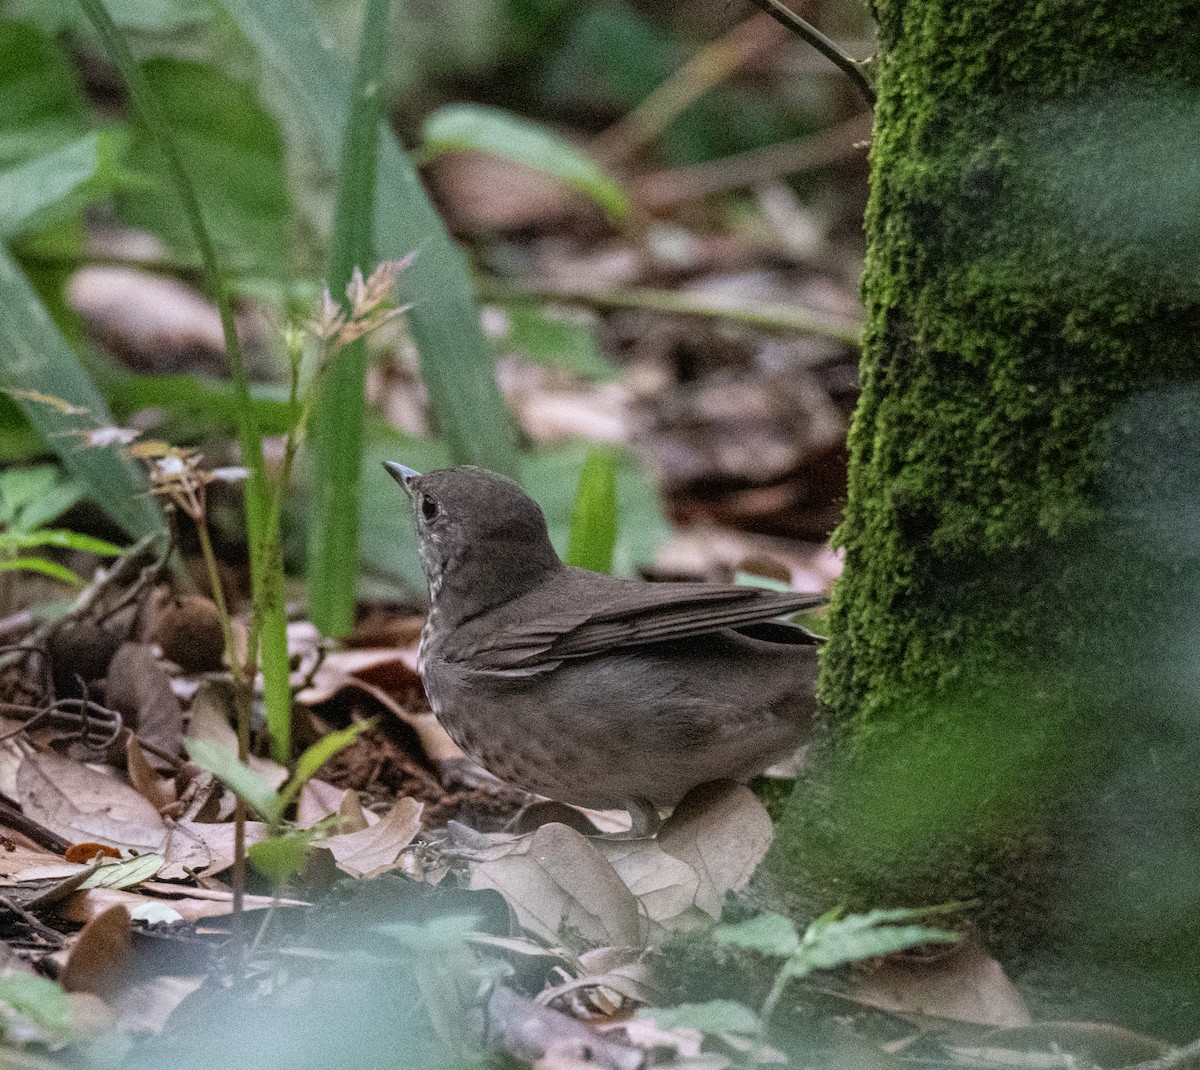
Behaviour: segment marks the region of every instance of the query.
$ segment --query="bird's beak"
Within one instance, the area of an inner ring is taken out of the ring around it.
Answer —
[[[396,462],[385,461],[382,466],[396,481],[411,498],[412,493],[411,480],[420,476],[419,472]]]

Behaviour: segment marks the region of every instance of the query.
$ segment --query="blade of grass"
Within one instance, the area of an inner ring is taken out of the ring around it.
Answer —
[[[247,376],[226,285],[220,273],[195,188],[182,162],[172,130],[132,55],[127,44],[101,0],[78,0],[122,76],[138,119],[145,124],[162,155],[199,252],[209,295],[219,309],[229,367],[238,397],[238,435],[244,461],[250,472],[244,499],[251,547],[251,571],[256,624],[250,647],[253,656],[257,640],[261,642],[265,700],[273,756],[286,762],[290,759],[291,711],[282,564],[282,559],[268,521],[272,495]],[[242,739],[240,749],[245,750],[249,739]]]
[[[600,449],[589,454],[582,468],[572,511],[566,560],[569,564],[599,572],[611,573],[617,538],[618,518],[616,483],[616,465],[612,455]]]
[[[78,480],[121,528],[134,538],[165,529],[160,511],[146,493],[139,471],[113,447],[82,449],[78,432],[112,424],[112,417],[99,391],[7,249],[0,245],[0,389],[22,391],[13,397],[44,442],[57,453],[67,471]],[[65,402],[74,412],[36,398],[35,394]]]
[[[321,380],[308,438],[312,455],[313,503],[308,551],[308,582],[311,619],[326,636],[341,637],[352,628],[358,566],[359,477],[363,443],[364,384],[366,364],[366,340],[360,339],[347,345],[333,360]],[[331,293],[341,296],[356,267],[369,274],[373,259],[372,246],[381,84],[390,0],[368,0],[364,14],[349,115],[345,132],[330,259],[329,284]]]
[[[491,353],[481,330],[473,280],[462,252],[449,237],[410,160],[385,123],[379,148],[375,233],[378,257],[397,260],[416,248],[421,251],[406,275],[405,298],[414,304],[406,319],[421,355],[422,372],[440,433],[444,438],[455,463],[477,463],[514,477],[518,474],[515,430],[499,393]],[[311,132],[327,167],[337,165],[350,87],[325,37],[312,0],[221,0],[224,7],[288,90],[276,97],[297,111],[295,126]]]

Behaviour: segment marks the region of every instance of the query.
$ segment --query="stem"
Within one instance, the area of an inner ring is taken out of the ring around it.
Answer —
[[[760,1009],[760,1027],[765,1032],[773,1015],[777,1005],[782,996],[788,981],[791,977],[791,959],[785,961],[775,977],[771,988]]]
[[[249,751],[254,662],[248,654],[248,665],[243,665],[238,656],[232,624],[208,528],[205,510],[201,508],[193,518],[219,617],[234,683],[239,762],[246,762]],[[234,858],[232,883],[234,944],[240,961],[243,957],[244,945],[243,911],[246,881],[245,846],[246,807],[241,797],[236,796],[234,817]]]
[[[610,165],[626,159],[656,137],[698,98],[731,75],[769,44],[771,24],[761,22],[761,16],[754,16],[736,26],[718,40],[707,45],[653,90],[637,107],[594,139],[590,148],[592,156]]]
[[[806,20],[787,7],[781,0],[751,0],[755,5],[802,38],[850,77],[863,96],[869,106],[874,107],[876,97],[874,89],[863,70],[862,64],[845,53],[834,42]]]
[[[481,287],[488,300],[528,300],[532,298],[605,307],[644,309],[674,314],[721,318],[744,322],[768,329],[813,334],[855,346],[860,344],[861,325],[843,318],[800,308],[786,303],[745,300],[732,301],[725,297],[646,288],[622,288],[592,291],[542,286],[518,287],[493,279],[481,281]]]
[[[278,557],[265,542],[265,520],[271,497],[260,433],[250,394],[249,384],[228,292],[219,268],[194,185],[183,163],[172,129],[120,32],[101,0],[78,0],[81,8],[93,24],[125,82],[135,112],[149,130],[167,166],[195,241],[210,297],[217,306],[222,326],[227,360],[238,399],[237,410],[238,435],[244,462],[251,472],[244,498],[249,538],[253,601],[263,615],[263,664],[265,700],[269,715],[283,706],[290,713],[285,611],[282,593],[282,575],[277,566]],[[290,734],[282,739],[272,738],[273,752],[290,761]],[[258,633],[250,647],[248,658],[251,667],[258,665]],[[286,718],[276,713],[272,723],[279,726]]]

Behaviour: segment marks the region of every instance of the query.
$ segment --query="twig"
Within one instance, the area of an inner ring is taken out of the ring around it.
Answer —
[[[873,87],[863,71],[863,63],[852,58],[823,33],[789,8],[780,0],[751,0],[755,5],[802,38],[850,77],[863,96],[869,106],[874,107],[876,97]]]
[[[859,345],[861,333],[860,323],[786,303],[736,299],[715,295],[643,288],[618,288],[607,290],[585,290],[545,285],[515,286],[493,279],[483,281],[482,288],[488,300],[507,300],[537,298],[602,307],[643,309],[667,313],[726,319],[749,323],[766,329],[817,335],[851,345]]]
[[[658,86],[634,109],[595,138],[590,147],[590,154],[601,162],[611,165],[627,158],[655,138],[698,98],[731,75],[772,42],[774,27],[759,15],[741,22],[720,38],[702,49]]]
[[[38,823],[17,809],[4,799],[0,799],[0,824],[21,834],[51,852],[62,855],[71,846],[69,842]]]
[[[681,203],[780,177],[818,169],[846,158],[856,151],[871,131],[871,113],[861,113],[817,134],[687,167],[662,171],[644,176],[633,183],[635,198],[643,207],[653,210],[670,209]]]

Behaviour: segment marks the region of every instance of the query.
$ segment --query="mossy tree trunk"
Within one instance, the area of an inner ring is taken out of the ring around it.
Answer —
[[[1094,724],[1183,708],[1187,688],[1149,656],[1171,624],[1196,630],[1195,567],[1199,528],[1200,334],[1200,17],[1186,0],[1143,6],[1108,0],[1085,5],[1041,0],[876,0],[880,42],[864,294],[870,315],[861,368],[862,397],[851,434],[849,498],[837,539],[845,549],[845,573],[836,590],[820,687],[829,720],[810,781],[798,789],[764,871],[775,891],[813,908],[986,895],[998,869],[1009,882],[1030,885],[1031,842],[1077,799],[1108,798],[1133,772]],[[1196,754],[1194,714],[1184,727],[1172,719],[1157,742]]]

